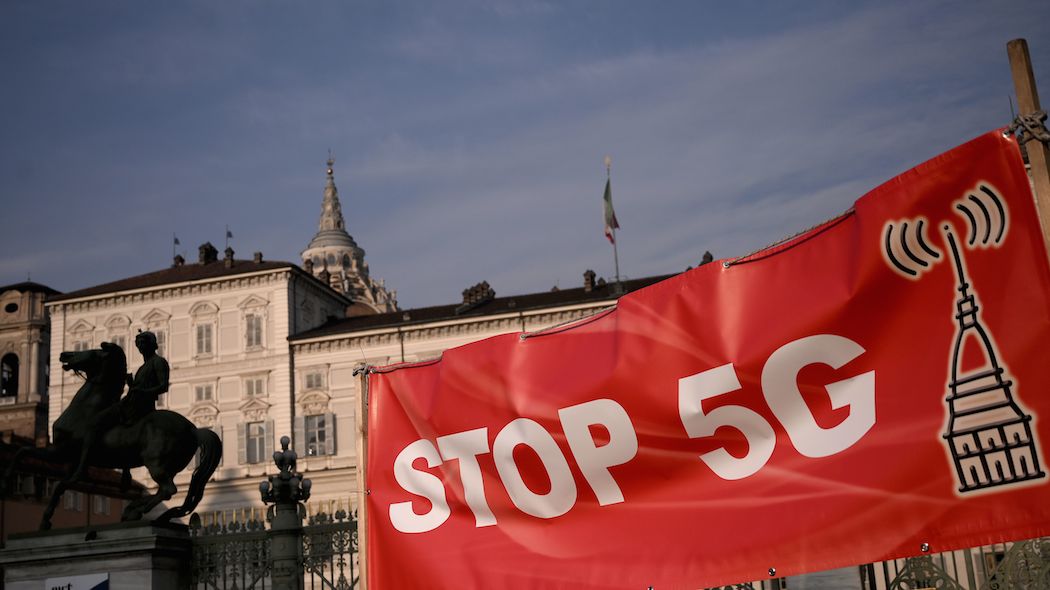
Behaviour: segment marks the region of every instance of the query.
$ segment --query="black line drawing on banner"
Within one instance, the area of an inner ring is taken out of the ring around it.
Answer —
[[[1007,227],[1007,218],[1005,206],[994,190],[982,183],[977,189],[954,203],[955,209],[969,222],[970,236],[967,243],[971,248],[978,245],[981,247],[998,246],[1005,238]],[[992,232],[996,233],[993,240]]]
[[[883,247],[888,262],[894,270],[908,278],[916,279],[924,272],[932,269],[933,265],[942,257],[940,252],[931,246],[925,236],[926,219],[918,218],[910,224],[908,220],[901,221],[895,235],[895,225],[891,222],[886,225]]]
[[[981,321],[979,299],[975,288],[967,279],[964,256],[951,224],[946,220],[941,228],[957,279],[955,309],[956,333],[948,365],[947,426],[942,436],[952,457],[959,492],[971,492],[1043,478],[1045,474],[1040,465],[1031,417],[1013,396],[1014,382],[1008,378],[993,338]],[[982,182],[972,191],[953,203],[953,210],[967,222],[969,238],[964,245],[971,249],[998,248],[1006,238],[1009,223],[1005,205],[994,187]],[[894,236],[895,222],[887,222],[884,229],[883,250],[889,268],[899,275],[916,281],[943,259],[926,241],[922,232],[925,219],[920,218],[911,223],[916,229],[909,235],[907,220],[899,222],[899,238]],[[982,362],[963,368],[963,355],[967,347],[979,354]],[[925,256],[908,245],[915,242]]]

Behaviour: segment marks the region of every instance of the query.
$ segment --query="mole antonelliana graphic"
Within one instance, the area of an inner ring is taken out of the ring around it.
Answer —
[[[1014,397],[1013,386],[988,330],[982,323],[977,292],[968,280],[962,253],[951,224],[945,222],[941,229],[950,251],[950,258],[957,279],[955,309],[956,334],[951,352],[947,389],[948,424],[943,436],[952,457],[960,492],[970,492],[1046,477],[1040,464],[1032,428],[1032,416],[1025,411]],[[890,268],[907,279],[918,280],[943,258],[923,234],[925,218],[885,225],[884,252]],[[955,210],[968,221],[970,238],[966,244],[972,249],[998,248],[1006,237],[1008,221],[1005,205],[995,189],[982,182],[976,189],[954,203]]]

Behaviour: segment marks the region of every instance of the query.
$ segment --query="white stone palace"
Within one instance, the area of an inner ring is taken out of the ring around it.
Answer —
[[[261,506],[258,483],[275,470],[271,456],[281,436],[290,435],[301,458],[298,468],[314,481],[310,510],[356,506],[356,415],[358,387],[354,369],[364,364],[380,365],[439,357],[445,349],[503,333],[536,330],[586,316],[614,305],[617,296],[667,277],[656,277],[627,281],[619,289],[586,271],[581,287],[500,298],[486,282],[464,290],[461,303],[408,310],[398,309],[395,293],[370,276],[364,252],[347,232],[334,179],[333,162],[329,159],[319,229],[302,254],[301,264],[264,260],[260,252],[249,260],[237,259],[229,247],[222,258],[210,243],[201,245],[196,263],[176,256],[170,268],[50,297],[46,303],[51,325],[49,427],[80,386],[80,377],[62,371],[58,356],[63,351],[97,347],[103,340],[124,346],[132,373],[143,360],[132,344],[139,329],[157,333],[161,354],[171,364],[170,391],[161,397],[159,406],[180,412],[199,426],[215,430],[223,441],[223,458],[197,512],[223,512],[228,519]],[[147,474],[142,470],[133,474],[138,481],[153,485]],[[175,481],[183,491],[189,479],[188,470]],[[182,503],[181,493],[168,504]]]

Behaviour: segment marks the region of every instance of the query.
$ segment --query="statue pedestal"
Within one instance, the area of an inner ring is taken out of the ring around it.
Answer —
[[[166,590],[184,590],[190,587],[191,554],[192,548],[187,526],[178,524],[153,524],[146,521],[13,535],[0,553],[0,567],[4,571],[3,589],[8,590],[41,590],[48,580],[50,586],[75,589],[80,587],[91,588],[108,576],[108,586],[100,586],[114,590],[136,590],[146,588]]]

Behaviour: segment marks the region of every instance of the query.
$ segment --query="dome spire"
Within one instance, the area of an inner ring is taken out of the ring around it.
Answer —
[[[361,306],[365,313],[381,313],[398,309],[394,292],[388,292],[382,284],[370,278],[368,266],[364,260],[365,252],[347,232],[334,179],[334,157],[329,149],[326,171],[326,182],[323,195],[321,214],[317,232],[301,255],[304,268],[308,268],[309,272],[342,293]]]
[[[345,232],[345,222],[342,213],[337,189],[334,180],[334,165],[335,161],[329,149],[329,157],[327,161],[327,176],[322,205],[322,210],[319,225],[319,232],[330,230],[336,230]]]

